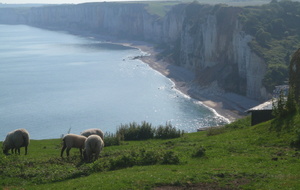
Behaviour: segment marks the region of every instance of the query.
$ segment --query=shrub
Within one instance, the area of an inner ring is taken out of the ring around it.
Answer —
[[[161,139],[176,138],[182,136],[184,132],[176,129],[176,128],[171,125],[171,123],[166,123],[166,125],[164,126],[159,126],[156,130],[155,134],[155,138]]]
[[[154,129],[152,129],[152,125],[151,124],[144,121],[143,123],[142,121],[142,125],[139,128],[138,138],[141,140],[143,140],[150,139],[154,137]]]
[[[120,136],[122,140],[138,140],[137,137],[138,136],[137,133],[137,125],[134,121],[134,123],[130,123],[128,126],[127,124],[125,125],[121,124],[121,125],[117,131],[117,135],[119,135]]]
[[[295,138],[291,141],[290,145],[293,149],[294,148],[300,149],[300,130],[298,130],[300,129],[296,130],[296,134]]]
[[[161,157],[161,153],[159,151],[155,151],[151,150],[152,151],[146,151],[145,149],[141,149],[143,150],[140,150],[139,159],[139,164],[142,165],[150,165],[157,164],[159,161]]]
[[[177,130],[176,128],[171,125],[171,123],[166,123],[166,125],[157,127],[156,129],[152,127],[152,125],[144,121],[140,125],[134,122],[129,124],[130,125],[121,125],[118,129],[116,133],[116,136],[121,138],[119,139],[127,141],[130,140],[145,140],[155,138],[161,139],[176,138],[182,136],[184,133],[184,131]]]
[[[295,100],[293,92],[293,88],[289,88],[289,92],[287,97],[284,95],[282,91],[281,91],[279,96],[278,99],[273,100],[273,109],[272,114],[277,118],[281,118],[285,117],[289,115],[295,114],[297,111],[297,109],[299,109]]]
[[[141,125],[138,125],[138,124],[134,122],[129,124],[130,125],[121,125],[117,131],[117,136],[120,136],[122,140],[146,140],[154,137],[154,128],[153,130],[151,124],[148,123],[144,121]]]
[[[205,153],[206,149],[202,146],[200,147],[194,152],[192,156],[195,157],[201,157],[205,156]]]
[[[134,156],[132,156],[132,154],[127,153],[125,154],[124,154],[114,159],[111,159],[110,162],[110,169],[113,170],[129,167],[131,167],[137,164],[136,160],[138,159]]]
[[[121,140],[119,135],[110,133],[105,133],[104,138],[104,142],[106,147],[109,146],[119,145],[121,144]]]
[[[163,164],[179,164],[180,162],[178,155],[174,152],[173,151],[169,151],[167,152],[163,155],[162,165]]]
[[[130,167],[137,165],[141,166],[144,165],[166,164],[179,164],[180,162],[179,156],[174,152],[172,151],[166,151],[168,152],[153,150],[149,150],[141,149],[136,151],[132,151],[128,153],[124,153],[124,154],[117,157],[109,160],[109,168],[110,170],[114,170],[123,168]]]

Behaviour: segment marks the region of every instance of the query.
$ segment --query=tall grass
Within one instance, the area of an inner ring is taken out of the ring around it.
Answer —
[[[129,124],[121,125],[118,129],[116,133],[116,136],[120,137],[121,139],[126,141],[133,140],[144,140],[156,138],[159,139],[163,139],[176,138],[182,136],[184,133],[184,131],[178,130],[169,123],[165,123],[167,124],[165,126],[161,125],[155,128],[153,128],[151,124],[145,121],[140,124],[138,124],[134,122]]]
[[[116,133],[118,137],[119,136],[120,136],[122,140],[145,140],[150,139],[154,137],[154,132],[155,130],[153,129],[151,124],[144,121],[140,125],[135,122],[128,124],[123,125],[122,123],[118,129]]]
[[[116,135],[118,134],[108,133],[106,133],[105,132],[104,137],[105,146],[110,146],[119,145],[121,144],[121,140],[120,136]]]
[[[162,139],[176,138],[182,136],[184,133],[183,129],[182,131],[178,130],[174,127],[170,124],[172,123],[166,123],[166,125],[164,126],[161,125],[156,129],[155,134],[155,138]]]

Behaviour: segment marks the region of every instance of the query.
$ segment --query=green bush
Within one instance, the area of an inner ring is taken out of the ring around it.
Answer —
[[[205,153],[206,149],[202,146],[198,148],[197,149],[193,154],[192,156],[195,157],[201,157],[205,156]]]
[[[146,149],[142,149],[141,151],[140,149],[139,159],[140,165],[152,165],[158,163],[160,158],[161,158],[160,152],[158,151],[153,151],[155,150],[149,151],[144,150]]]
[[[104,138],[104,142],[106,147],[109,146],[119,145],[121,144],[121,140],[120,136],[116,135],[118,134],[109,133],[105,133]]]
[[[142,124],[139,129],[138,138],[141,139],[145,140],[146,139],[150,139],[154,137],[154,131],[156,130],[152,129],[152,125],[151,124],[144,121],[143,123],[142,121]]]
[[[265,76],[263,80],[263,83],[266,87],[268,91],[272,91],[276,85],[280,85],[285,81],[288,79],[288,68],[286,65],[282,64],[270,64],[268,67],[268,69]]]
[[[182,136],[184,132],[176,129],[176,128],[171,125],[171,123],[166,123],[166,125],[164,126],[160,126],[156,129],[155,134],[155,138],[161,139],[176,138]]]
[[[114,159],[112,159],[108,162],[110,162],[110,170],[114,170],[128,167],[133,167],[131,166],[137,165],[137,159],[134,155],[133,157],[132,154],[127,153],[125,154],[124,154]]]
[[[150,139],[154,137],[154,128],[153,130],[151,124],[144,121],[141,125],[138,125],[138,124],[134,122],[129,124],[130,125],[121,125],[117,131],[117,136],[120,136],[122,140],[145,140]]]
[[[179,156],[174,152],[172,151],[166,151],[168,152],[157,150],[150,150],[140,149],[140,150],[128,152],[121,155],[113,159],[109,159],[109,169],[112,170],[120,169],[137,165],[140,166],[145,165],[166,164],[179,164],[180,162]]]
[[[295,138],[291,141],[290,145],[293,149],[294,148],[300,149],[300,133],[297,133]]]
[[[180,162],[178,155],[174,152],[173,151],[169,151],[165,153],[164,153],[163,157],[162,164],[179,164]]]
[[[134,122],[129,124],[123,125],[120,126],[117,131],[116,134],[117,137],[120,137],[121,140],[129,141],[130,140],[145,140],[155,138],[161,139],[176,138],[182,136],[184,133],[184,131],[178,130],[169,123],[168,123],[164,126],[161,125],[156,128],[153,128],[151,124],[144,121],[140,125]]]

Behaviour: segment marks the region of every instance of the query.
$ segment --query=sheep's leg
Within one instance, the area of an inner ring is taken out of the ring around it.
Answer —
[[[79,148],[80,152],[80,156],[82,157],[82,150],[83,149]]]
[[[11,154],[14,154],[14,148],[11,149]]]
[[[95,157],[94,160],[97,160],[99,157],[99,153],[95,153]]]
[[[102,149],[101,147],[99,151],[98,149],[95,154],[95,160],[97,160],[98,159]]]
[[[25,146],[25,155],[27,155],[27,146]]]
[[[85,154],[84,155],[86,159],[84,159],[88,162],[90,162],[90,155],[91,157],[90,152],[89,150],[85,150]]]
[[[65,144],[62,148],[61,153],[61,157],[63,157],[63,153],[66,148],[66,146]]]
[[[87,159],[86,150],[84,150],[83,153],[83,158],[86,162]]]
[[[18,155],[20,155],[20,148],[18,148],[16,149],[15,150],[16,153],[18,150]]]
[[[71,148],[68,148],[66,149],[67,157],[69,156],[69,152]]]

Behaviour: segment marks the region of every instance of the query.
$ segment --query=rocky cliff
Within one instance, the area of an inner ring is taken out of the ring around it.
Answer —
[[[263,59],[253,53],[247,43],[253,39],[243,31],[238,19],[238,16],[242,10],[241,8],[216,6],[215,7],[192,4],[185,8],[184,18],[179,47],[180,53],[178,58],[179,64],[188,68],[195,70],[198,82],[204,85],[217,81],[219,86],[228,91],[241,94],[251,98],[259,99],[263,99],[267,97],[266,91],[262,84],[262,80],[266,71],[266,66]]]
[[[238,16],[242,9],[235,7],[214,6],[202,5],[194,3],[190,4],[182,4],[174,6],[167,13],[164,17],[149,13],[146,8],[147,5],[142,3],[86,3],[88,4],[51,6],[22,9],[0,9],[0,23],[9,24],[26,24],[39,27],[82,32],[97,34],[105,34],[120,38],[150,41],[156,43],[162,44],[172,52],[174,61],[179,65],[195,71],[197,78],[197,82],[203,85],[208,85],[214,82],[227,91],[234,92],[256,99],[265,99],[267,95],[266,91],[262,84],[262,80],[266,71],[266,66],[263,60],[252,51],[247,43],[253,38],[243,32]]]

